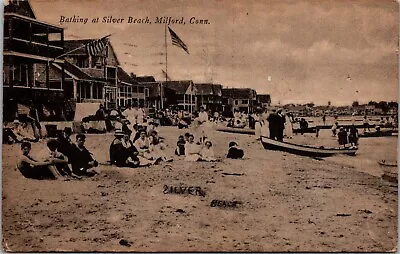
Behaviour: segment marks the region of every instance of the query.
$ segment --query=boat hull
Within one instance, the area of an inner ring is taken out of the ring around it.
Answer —
[[[321,148],[309,146],[293,144],[292,143],[282,142],[265,137],[262,137],[262,143],[265,149],[272,150],[277,150],[303,156],[316,157],[327,157],[342,154],[354,156],[356,154],[357,148]]]
[[[241,128],[223,127],[219,127],[215,130],[222,132],[235,133],[240,134],[255,135],[255,130],[248,128]]]
[[[376,132],[378,131],[369,132],[365,132],[359,135],[360,138],[375,137],[381,137],[394,136],[395,132],[396,131],[390,130],[386,130],[388,131],[384,131]]]

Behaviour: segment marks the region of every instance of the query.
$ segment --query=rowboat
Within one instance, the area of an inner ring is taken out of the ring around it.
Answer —
[[[240,134],[255,135],[255,131],[254,129],[246,128],[242,128],[224,127],[217,127],[216,130],[222,132],[235,133]]]
[[[396,167],[399,165],[395,162],[387,162],[384,160],[380,160],[382,161],[378,161],[378,164],[382,166],[391,167]]]
[[[396,131],[391,129],[390,130],[372,131],[365,131],[365,132],[360,134],[359,137],[364,137],[362,138],[369,137],[378,137],[393,136],[394,133],[396,133]]]
[[[274,140],[264,136],[262,136],[261,139],[264,149],[284,151],[290,153],[298,155],[313,157],[327,157],[339,154],[352,155],[353,157],[358,149],[357,147],[345,148],[334,148],[316,147],[312,146],[295,144],[281,141]]]

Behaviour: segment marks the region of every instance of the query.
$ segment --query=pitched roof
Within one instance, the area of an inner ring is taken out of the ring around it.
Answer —
[[[81,70],[78,66],[72,64],[67,61],[65,61],[64,65],[64,69],[68,72],[70,73],[79,79],[86,80],[90,80],[93,78]]]
[[[36,17],[30,4],[29,1],[21,1],[11,0],[9,4],[4,7],[4,13],[14,13],[29,17],[35,19],[36,19]]]
[[[249,99],[254,98],[255,100],[254,95],[256,94],[254,89],[248,88],[223,88],[222,91],[222,97],[224,97],[236,99]]]
[[[197,83],[195,84],[196,92],[199,95],[217,95],[221,96],[221,92],[222,86],[218,84],[206,83]]]
[[[138,83],[135,79],[131,78],[128,73],[125,72],[122,68],[118,66],[117,69],[117,76],[120,81],[130,84],[135,85],[139,84]]]
[[[104,71],[103,69],[87,68],[81,68],[82,71],[86,74],[93,78],[98,79],[105,79],[104,75]]]
[[[160,82],[144,82],[140,84],[144,86],[144,87],[149,89],[149,97],[153,98],[155,97],[159,97],[160,95]]]
[[[175,91],[176,94],[185,94],[189,87],[193,82],[190,80],[183,80],[181,81],[163,81],[162,84],[165,85],[166,83],[166,87],[170,89]]]
[[[156,81],[154,77],[152,76],[136,76],[135,79],[139,82],[154,82]]]

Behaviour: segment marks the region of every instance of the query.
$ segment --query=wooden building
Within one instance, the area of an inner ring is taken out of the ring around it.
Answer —
[[[203,106],[208,110],[217,111],[221,111],[222,109],[222,85],[218,84],[206,83],[196,83],[195,85],[196,97],[197,99],[196,110],[199,110],[200,107]]]
[[[232,114],[234,110],[239,110],[240,112],[251,113],[257,105],[257,97],[256,99],[257,94],[255,90],[250,88],[222,88],[222,94],[223,112],[227,115]]]
[[[3,104],[4,120],[8,121],[12,120],[16,117],[18,105],[33,106],[38,110],[39,117],[43,119],[47,117],[57,120],[63,115],[63,110],[65,103],[63,75],[56,75],[50,68],[51,63],[55,63],[59,65],[61,69],[64,69],[64,60],[56,58],[64,53],[64,32],[63,28],[36,19],[36,17],[28,1],[18,1],[14,0],[4,7],[4,38],[3,59],[4,63],[3,68]],[[49,115],[44,113],[49,111]]]

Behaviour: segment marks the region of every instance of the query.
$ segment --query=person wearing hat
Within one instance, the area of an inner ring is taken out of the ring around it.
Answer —
[[[34,137],[25,131],[19,120],[17,120],[17,119],[13,121],[13,125],[10,127],[10,131],[13,133],[9,136],[15,137],[15,142],[20,142],[25,141],[36,142],[40,139]]]
[[[92,169],[93,168],[98,166],[98,162],[92,157],[92,153],[90,153],[84,145],[84,144],[86,140],[86,136],[83,134],[80,134],[76,135],[76,142],[73,146],[71,150],[69,161],[71,164],[73,173],[79,176],[92,176],[96,174],[97,172]]]
[[[121,142],[123,135],[124,135],[122,131],[118,129],[118,130],[115,131],[114,135],[115,137],[113,141],[111,142],[109,150],[110,159],[109,161],[110,163],[119,166],[116,164],[119,164],[120,160],[119,161],[118,157],[121,156],[121,150],[122,142]]]
[[[227,156],[227,158],[234,159],[239,159],[243,158],[244,154],[244,153],[243,149],[239,148],[238,144],[234,141],[231,141],[229,144],[229,148]]]
[[[169,162],[173,161],[173,159],[167,156],[165,152],[166,148],[165,144],[164,146],[163,138],[158,136],[158,132],[155,130],[153,130],[150,135],[150,143],[149,150],[153,156],[153,159],[157,161],[159,160],[167,162]]]

